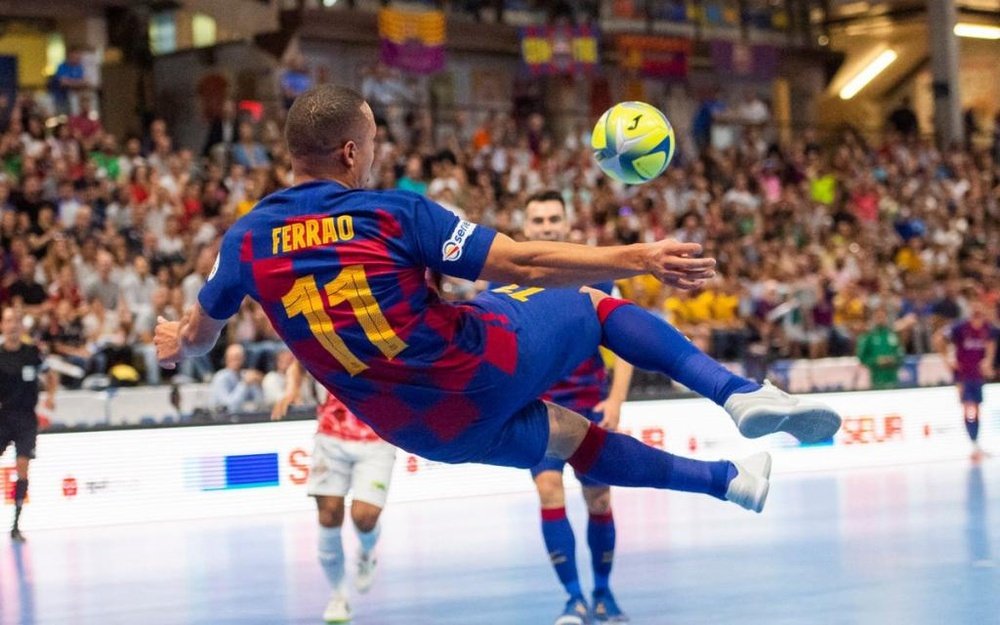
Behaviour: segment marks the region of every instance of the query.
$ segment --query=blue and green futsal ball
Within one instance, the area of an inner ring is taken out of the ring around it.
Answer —
[[[610,177],[627,184],[639,184],[647,182],[661,174],[669,164],[673,156],[676,142],[673,128],[663,113],[656,108],[643,102],[630,101],[617,104],[605,112],[599,119],[594,128],[591,141],[596,159],[601,169]]]

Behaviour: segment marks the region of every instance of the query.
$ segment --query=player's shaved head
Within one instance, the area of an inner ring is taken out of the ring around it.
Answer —
[[[347,87],[335,85],[320,85],[305,92],[295,100],[288,113],[285,126],[285,136],[291,157],[308,161],[327,158],[348,141],[360,142],[366,126],[367,116],[367,104],[360,93]]]
[[[347,87],[332,85],[322,85],[307,91],[298,97],[289,110],[285,126],[285,136],[296,177],[331,178],[353,188],[363,187],[368,179],[374,158],[374,140],[377,129],[371,109],[359,93]]]

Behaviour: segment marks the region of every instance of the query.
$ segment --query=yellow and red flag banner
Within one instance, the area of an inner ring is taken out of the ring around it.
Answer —
[[[589,74],[597,67],[599,60],[599,42],[597,30],[587,25],[570,27],[532,26],[523,28],[521,32],[522,57],[533,75],[566,74]]]
[[[446,20],[443,11],[411,11],[394,8],[382,8],[378,15],[378,30],[380,39],[381,59],[385,64],[411,73],[428,74],[443,70],[445,63]]]
[[[622,66],[636,72],[641,76],[659,78],[685,78],[688,73],[688,64],[692,51],[692,42],[686,39],[645,35],[620,35],[615,42],[620,53]]]

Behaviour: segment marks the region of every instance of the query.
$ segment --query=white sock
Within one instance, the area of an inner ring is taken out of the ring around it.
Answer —
[[[342,591],[345,569],[345,560],[340,527],[331,528],[320,526],[318,542],[319,550],[319,561],[333,590],[337,592]]]
[[[357,532],[363,554],[367,556],[371,554],[380,536],[381,527],[378,522],[370,532]]]

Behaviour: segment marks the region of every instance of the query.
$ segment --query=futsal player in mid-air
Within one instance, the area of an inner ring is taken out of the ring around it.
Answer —
[[[963,410],[964,423],[973,448],[970,458],[975,463],[987,456],[978,442],[980,407],[983,400],[983,387],[985,380],[992,378],[998,337],[1000,330],[988,320],[985,305],[980,302],[973,302],[969,318],[942,330],[938,337],[939,350],[946,359],[953,372]]]
[[[626,622],[627,617],[618,606],[610,587],[610,577],[614,554],[616,531],[611,505],[610,487],[578,474],[589,517],[587,535],[594,580],[592,604],[589,608],[581,589],[575,555],[576,541],[572,527],[567,517],[563,479],[565,460],[546,456],[530,470],[540,498],[542,534],[549,557],[558,578],[569,596],[563,610],[553,625],[584,625],[590,616],[599,623]],[[632,365],[619,358],[614,359],[613,382],[609,391],[605,364],[600,352],[596,350],[566,378],[559,381],[543,395],[543,399],[575,412],[608,431],[616,431],[619,422],[621,406],[626,398],[633,371]],[[525,204],[523,234],[528,241],[566,241],[570,232],[564,200],[558,191],[544,191],[531,196]],[[614,284],[610,282],[593,286],[611,295]],[[494,292],[516,292],[517,284],[500,287]]]
[[[352,493],[351,516],[361,547],[356,568],[355,587],[362,593],[367,593],[373,582],[377,564],[375,548],[380,535],[379,517],[385,506],[397,449],[383,440],[331,393],[327,392],[326,397],[317,409],[318,428],[316,432],[308,482],[308,495],[315,497],[320,528],[318,544],[319,562],[331,587],[331,595],[323,614],[324,622],[341,623],[351,621],[352,614],[345,581],[345,559],[342,536],[346,495]],[[290,405],[298,401],[304,373],[297,361],[288,368],[285,396],[273,407],[272,418],[278,420],[285,416]]]
[[[727,409],[741,433],[751,438],[782,430],[806,442],[827,439],[839,429],[841,419],[832,409],[732,374],[700,351],[670,325],[637,306],[580,285],[650,273],[676,288],[695,288],[714,275],[715,259],[697,257],[701,245],[674,241],[595,248],[550,241],[517,242],[489,228],[464,221],[426,198],[406,192],[365,190],[374,159],[376,127],[370,107],[355,90],[325,84],[301,95],[289,110],[284,131],[297,185],[268,196],[223,235],[218,259],[195,304],[179,322],[159,321],[154,340],[161,365],[171,367],[184,358],[208,352],[247,294],[259,302],[277,332],[306,369],[384,440],[427,459],[452,463],[475,462],[530,469],[547,456],[564,459],[582,475],[606,485],[663,488],[708,494],[758,512],[763,508],[769,488],[770,456],[763,452],[738,462],[689,460],[646,445],[628,435],[609,432],[572,411],[537,398],[590,357],[600,343],[635,366],[663,373]],[[456,277],[533,286],[506,293],[485,292],[466,304],[445,304],[424,282],[427,269]]]

